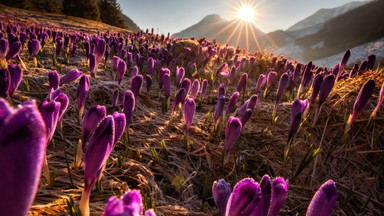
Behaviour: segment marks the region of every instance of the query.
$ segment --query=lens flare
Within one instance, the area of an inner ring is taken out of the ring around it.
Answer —
[[[251,7],[247,5],[245,5],[241,7],[238,12],[238,18],[244,21],[250,21],[254,18],[255,14],[254,9]]]

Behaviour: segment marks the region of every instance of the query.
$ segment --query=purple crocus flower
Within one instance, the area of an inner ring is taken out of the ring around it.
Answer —
[[[112,116],[108,116],[102,120],[96,129],[90,140],[88,147],[84,156],[84,188],[80,202],[79,208],[84,216],[89,216],[89,201],[90,195],[92,188],[96,182],[99,178],[102,172],[104,163],[105,163],[114,146],[115,130],[115,125],[114,120]]]
[[[35,57],[36,57],[41,48],[40,41],[36,39],[33,39],[31,42],[30,53]]]
[[[225,216],[250,216],[257,206],[260,201],[261,197],[261,190],[260,185],[251,178],[245,178],[237,183],[234,188],[229,198],[226,209]]]
[[[164,93],[165,101],[167,101],[170,95],[171,91],[171,81],[170,77],[168,73],[166,73],[165,75],[164,73],[163,79]]]
[[[276,99],[272,116],[274,120],[275,118],[279,101],[289,83],[289,74],[287,73],[285,73],[281,76],[278,87],[276,94]]]
[[[47,141],[46,146],[50,142],[53,136],[56,129],[57,123],[59,119],[59,114],[61,104],[60,103],[53,100],[52,100],[48,102],[47,100],[43,100],[41,104],[39,106],[39,110],[44,121],[46,126],[45,128],[46,128]]]
[[[307,86],[311,79],[313,74],[311,70],[312,68],[312,61],[311,61],[306,65],[305,70],[303,74],[301,82],[299,87],[298,92],[297,98],[300,98],[300,95],[303,90],[304,92],[305,87]]]
[[[246,73],[244,73],[241,77],[238,84],[237,91],[239,92],[243,91],[243,95],[245,94],[247,83],[248,78],[248,74]]]
[[[59,88],[60,79],[60,75],[55,71],[51,71],[51,73],[50,71],[48,75],[49,85],[50,89],[51,89],[55,90]]]
[[[118,84],[120,85],[126,71],[127,67],[125,61],[124,61],[120,59],[118,62],[117,69]]]
[[[223,63],[218,69],[215,74],[214,77],[215,79],[217,76],[217,75],[228,70],[228,64],[227,63]]]
[[[231,149],[232,149],[240,135],[242,129],[242,125],[240,120],[239,119],[234,117],[230,117],[227,123],[225,133],[225,151],[224,164],[228,161],[229,157],[229,153]]]
[[[301,70],[302,64],[298,63],[296,66],[295,70],[294,70],[292,79],[293,85],[294,86],[295,86],[300,77],[301,73]]]
[[[114,91],[112,101],[112,108],[115,109],[118,101],[119,94],[119,90],[117,87]]]
[[[149,94],[152,84],[152,79],[150,74],[147,74],[146,77],[146,85],[147,91]]]
[[[261,198],[260,202],[257,206],[252,214],[252,216],[267,216],[268,214],[269,209],[271,200],[271,189],[272,191],[271,184],[271,180],[269,176],[268,175],[264,175],[261,180],[260,182],[261,192]]]
[[[258,102],[258,97],[255,93],[254,95],[252,95],[250,99],[249,99],[245,102],[244,103],[237,111],[235,115],[236,116],[242,116],[247,109],[249,109],[253,110],[256,106]]]
[[[9,44],[8,40],[7,40],[3,38],[1,38],[0,41],[0,57],[3,59],[7,58],[6,57],[9,45]]]
[[[264,74],[260,74],[256,87],[256,90],[255,91],[257,95],[262,87],[263,87],[266,82],[266,76]]]
[[[84,149],[87,141],[90,136],[92,135],[100,121],[105,118],[106,114],[106,108],[103,106],[95,105],[97,106],[92,106],[85,114],[82,123],[82,147],[84,151]]]
[[[316,112],[313,124],[315,125],[316,123],[322,107],[322,105],[325,101],[326,99],[329,95],[332,90],[335,83],[335,76],[332,74],[324,78],[323,82],[321,83],[319,95],[319,103]]]
[[[128,215],[137,216],[142,215],[143,208],[142,199],[141,195],[139,190],[133,190],[129,192],[128,192],[124,195],[122,199],[116,198],[118,197],[113,197],[109,198],[108,202],[105,208],[105,210],[103,216],[107,216]],[[145,212],[145,216],[156,216],[155,212],[152,210],[154,209],[150,209]]]
[[[21,43],[22,42],[19,41],[15,42],[11,45],[9,50],[6,56],[6,60],[7,62],[14,57],[18,55],[22,47]]]
[[[114,55],[113,60],[112,68],[115,73],[117,73],[117,70],[119,63],[121,60],[119,57],[115,56]]]
[[[184,97],[181,102],[183,105],[188,95],[191,88],[191,83],[190,79],[186,78],[182,81],[181,86],[181,87],[185,89],[186,93],[184,96]]]
[[[242,127],[246,126],[245,125],[251,117],[253,112],[253,110],[251,109],[247,109],[243,114],[241,118]]]
[[[13,109],[8,105],[6,101],[0,98],[0,132],[0,151],[3,155],[0,159],[0,172],[2,176],[0,186],[1,191],[0,198],[2,201],[0,204],[0,215],[27,215],[36,193],[40,179],[42,163],[45,156],[46,142],[46,133],[45,124],[37,107],[35,101],[30,101],[24,104],[17,109]]]
[[[130,124],[131,124],[133,113],[135,106],[135,97],[132,91],[128,90],[124,93],[123,100],[123,111],[126,117],[126,129],[128,129]]]
[[[181,80],[183,80],[185,73],[185,71],[183,67],[178,67],[176,71],[176,86],[179,87],[181,82]]]
[[[106,48],[106,44],[105,40],[101,39],[102,40],[99,40],[95,47],[96,63],[96,65],[99,65],[100,61],[101,63],[102,58],[104,55]]]
[[[61,122],[63,115],[67,108],[69,104],[69,99],[67,95],[62,92],[60,92],[62,91],[58,89],[54,91],[51,90],[50,95],[50,100],[53,100],[60,103],[59,120],[58,120],[60,123],[61,125]]]
[[[163,77],[164,79],[164,74],[169,73],[170,75],[170,73],[169,69],[165,68],[161,68],[159,74],[159,89],[162,89],[163,87],[164,80]]]
[[[186,131],[186,136],[188,141],[189,134],[189,130],[192,124],[192,123],[196,108],[196,105],[193,99],[189,98],[188,98],[185,103],[183,112],[185,125]]]
[[[64,85],[65,84],[69,83],[78,79],[83,73],[77,69],[73,69],[75,70],[72,70],[62,77],[61,76],[60,82],[60,86]]]
[[[221,179],[219,180],[214,182],[212,188],[212,194],[216,205],[218,209],[220,215],[222,215],[225,213],[228,200],[231,194],[231,185],[224,180],[225,179]]]
[[[266,81],[267,85],[264,92],[264,98],[266,97],[268,90],[272,85],[275,81],[277,77],[277,73],[273,71],[270,71],[267,76],[267,80]]]
[[[90,87],[90,83],[88,77],[85,75],[83,75],[80,79],[79,85],[77,93],[78,107],[79,115],[79,117],[80,119],[83,113],[86,100],[88,92]]]
[[[115,146],[122,136],[125,130],[126,126],[126,119],[125,114],[122,113],[114,112],[112,116],[114,120],[115,126],[114,147]]]
[[[56,51],[55,49],[56,58],[58,57],[60,53],[64,46],[63,42],[61,38],[58,38],[56,41]],[[85,54],[87,55],[87,58],[89,58],[89,54]]]
[[[225,116],[227,116],[227,118],[230,114],[232,109],[236,104],[238,100],[240,95],[239,92],[234,92],[231,97],[229,101],[228,105],[225,112]]]
[[[331,215],[333,209],[336,203],[337,197],[337,190],[335,182],[333,180],[329,180],[323,184],[318,190],[313,197],[309,206],[308,207],[307,211],[306,216],[327,216]]]
[[[340,69],[339,73],[340,72],[344,71],[345,66],[346,66],[351,54],[350,48],[349,50],[348,48],[345,52],[343,57],[340,63]]]
[[[284,204],[286,198],[288,194],[288,180],[284,180],[284,179],[280,177],[276,177],[278,178],[273,179],[271,187],[272,187],[272,193],[269,211],[268,214],[268,216],[277,216],[281,209]]]
[[[309,104],[306,110],[306,114],[307,113],[312,104],[316,99],[321,87],[321,83],[322,85],[324,75],[321,73],[320,73],[316,75],[317,76],[313,79],[312,86],[312,93]]]
[[[76,44],[73,44],[69,55],[70,57],[74,55],[78,47]]]
[[[1,68],[0,71],[0,98],[6,98],[7,94],[8,91],[10,86],[11,80],[11,76],[8,69],[5,68]]]
[[[284,159],[286,159],[287,158],[292,138],[297,131],[301,121],[302,116],[307,107],[308,103],[308,100],[301,101],[300,99],[296,99],[293,103],[292,105],[291,116],[290,128],[289,130],[287,142],[284,155]]]
[[[148,60],[148,73],[151,77],[152,76],[155,74],[155,64],[154,64],[155,62],[153,58],[151,57],[149,57]]]
[[[141,75],[137,75],[133,77],[131,81],[131,90],[134,95],[136,101],[136,99],[137,99],[143,84],[143,76]]]
[[[375,81],[371,79],[370,79],[363,85],[355,101],[353,109],[353,113],[350,116],[346,125],[345,133],[347,133],[350,129],[353,122],[356,117],[365,107],[367,105],[370,98],[375,88]]]
[[[97,69],[96,62],[96,55],[93,53],[91,53],[89,57],[89,61],[90,73],[93,78],[95,78],[96,74],[96,67]]]
[[[372,54],[368,56],[367,61],[366,70],[373,70],[373,68],[375,64],[376,56]]]
[[[10,79],[10,83],[8,91],[10,97],[13,98],[13,96],[19,85],[22,79],[22,75],[23,75],[21,67],[18,65],[16,65],[10,64],[8,69],[9,71]]]
[[[220,95],[217,101],[217,103],[214,114],[214,122],[215,128],[217,124],[219,119],[222,117],[225,104],[225,96],[221,95],[221,97]]]
[[[225,89],[226,85],[223,83],[219,85],[218,90],[218,99],[220,96],[224,96],[224,98],[226,94],[225,93]]]
[[[179,105],[182,101],[185,95],[187,94],[185,89],[184,88],[180,88],[177,92],[175,96],[175,97],[172,108],[172,117],[174,113]]]
[[[132,68],[131,75],[131,80],[134,76],[138,75],[138,70],[139,70],[137,66],[135,66]]]
[[[203,100],[205,96],[208,84],[208,82],[205,78],[202,82],[201,95],[200,93],[201,100]]]
[[[192,84],[191,92],[190,97],[191,98],[194,100],[196,99],[200,86],[200,83],[198,79],[195,79]]]
[[[381,87],[379,96],[379,100],[376,106],[374,111],[372,113],[370,119],[374,119],[376,117],[376,113],[379,111],[380,107],[384,100],[384,81]]]

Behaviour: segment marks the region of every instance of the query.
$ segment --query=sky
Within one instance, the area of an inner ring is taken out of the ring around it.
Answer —
[[[197,23],[207,15],[212,14],[218,14],[223,18],[229,20],[237,18],[237,12],[240,7],[241,3],[252,5],[255,9],[255,16],[253,20],[254,25],[261,30],[266,33],[280,29],[285,30],[299,21],[311,15],[321,8],[334,8],[354,0],[189,0],[117,0],[121,7],[123,13],[130,17],[141,29],[149,29],[153,27],[156,33],[169,33],[173,34],[179,32]]]

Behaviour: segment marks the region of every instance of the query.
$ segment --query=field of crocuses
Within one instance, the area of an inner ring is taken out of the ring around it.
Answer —
[[[373,53],[362,63],[349,62],[350,50],[346,51],[340,63],[331,68],[326,68],[307,62],[299,62],[261,52],[254,53],[202,39],[183,39],[153,34],[153,30],[129,32],[115,28],[110,31],[94,31],[94,28],[78,27],[75,20],[69,25],[53,21],[49,16],[4,7],[0,9],[0,113],[0,215],[146,215],[204,215],[247,216],[306,215],[310,216],[345,215],[381,215],[384,211],[384,134],[384,70],[375,64],[377,58]],[[107,25],[99,24],[101,29],[108,29]],[[33,21],[26,19],[27,15],[34,17]]]

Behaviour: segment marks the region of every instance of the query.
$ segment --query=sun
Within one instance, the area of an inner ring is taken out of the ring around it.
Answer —
[[[253,8],[247,5],[243,5],[238,11],[238,18],[244,21],[250,21],[254,18],[255,14],[255,12]]]

